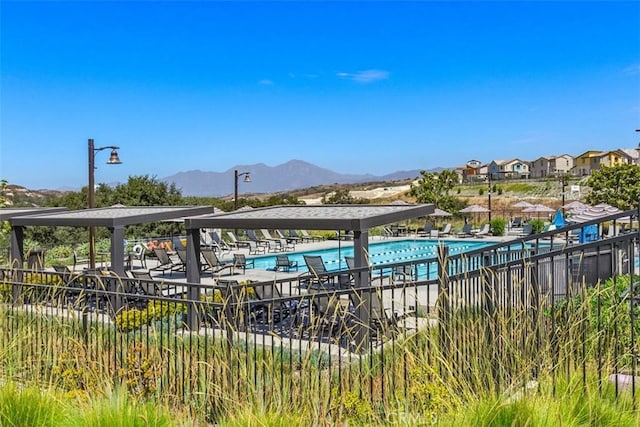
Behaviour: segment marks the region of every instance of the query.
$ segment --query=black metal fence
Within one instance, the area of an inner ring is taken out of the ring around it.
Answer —
[[[315,402],[329,410],[346,395],[356,396],[382,408],[397,401],[419,409],[425,397],[416,384],[449,382],[468,389],[500,392],[542,378],[556,379],[578,374],[584,382],[595,381],[604,389],[610,374],[622,374],[631,379],[633,396],[639,352],[636,336],[639,326],[634,285],[638,268],[638,232],[636,210],[592,222],[509,241],[462,254],[449,255],[447,245],[440,245],[438,258],[266,282],[244,282],[228,277],[209,285],[173,281],[121,278],[102,271],[75,273],[9,269],[1,271],[0,369],[9,379],[51,383],[70,391],[89,390],[106,379],[126,385],[131,393],[189,405],[213,416],[230,402],[287,405]],[[574,231],[594,224],[600,228],[625,224],[628,231],[585,243],[573,242]],[[187,295],[200,295],[196,301]]]

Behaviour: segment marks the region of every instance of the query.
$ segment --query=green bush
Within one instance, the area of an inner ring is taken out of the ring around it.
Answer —
[[[541,219],[534,219],[529,221],[532,231],[533,234],[540,233],[544,230],[545,225],[543,220]]]
[[[491,230],[493,235],[498,236],[503,236],[505,233],[507,221],[503,218],[496,218],[491,221]]]

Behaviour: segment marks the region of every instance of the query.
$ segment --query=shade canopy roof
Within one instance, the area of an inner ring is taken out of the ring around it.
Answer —
[[[555,210],[551,208],[541,204],[537,204],[524,209],[523,208],[523,212],[530,213],[546,213],[555,212]]]
[[[213,207],[209,206],[161,206],[145,207],[112,207],[43,213],[15,217],[9,220],[13,226],[64,226],[87,227],[91,226],[112,228],[136,224],[154,222],[200,214],[213,213]]]
[[[395,222],[428,215],[434,211],[434,204],[419,204],[417,205],[284,205],[261,208],[244,211],[237,211],[224,214],[207,216],[195,218],[186,218],[185,223],[186,229],[199,228],[238,228],[251,229],[272,228],[295,229],[330,230],[345,230],[362,231],[370,228]]]
[[[521,209],[532,207],[533,205],[533,204],[526,201],[520,201],[511,206],[517,208],[523,208]]]
[[[567,221],[575,223],[580,223],[589,221],[601,218],[623,212],[616,207],[609,205],[605,203],[602,203],[597,205],[589,207],[584,208],[579,212],[570,216]],[[621,218],[620,220],[625,220]]]
[[[490,210],[489,209],[479,205],[470,205],[458,211],[461,213],[483,213],[490,212]]]
[[[65,207],[38,208],[30,207],[23,207],[21,208],[4,208],[0,209],[0,221],[9,220],[18,217],[28,215],[38,214],[59,212],[69,210]]]
[[[433,213],[429,214],[429,216],[434,217],[445,217],[452,216],[452,214],[446,211],[442,210],[438,208],[435,208]]]

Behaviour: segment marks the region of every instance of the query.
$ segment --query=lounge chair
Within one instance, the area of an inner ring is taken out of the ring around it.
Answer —
[[[522,229],[520,235],[523,236],[528,236],[532,234],[533,233],[533,229],[531,225],[532,224],[525,224]]]
[[[399,321],[415,312],[411,310],[404,311],[396,310],[384,306],[382,297],[382,293],[380,289],[372,288],[366,288],[355,292],[349,295],[350,300],[356,314],[361,310],[365,310],[365,318],[369,319],[369,327],[373,337],[380,339],[384,337],[390,337],[396,334],[400,329]]]
[[[291,261],[287,255],[277,255],[276,260],[275,271],[281,271],[288,272],[294,269],[298,271],[298,261]]]
[[[264,282],[253,286],[257,300],[252,303],[252,311],[258,315],[258,310],[262,310],[266,315],[266,321],[269,322],[279,323],[290,315],[296,313],[297,301],[281,301],[282,295],[277,286],[271,282]]]
[[[212,273],[212,277],[220,276],[222,272],[227,271],[229,275],[233,274],[233,270],[234,266],[232,263],[227,264],[220,261],[213,249],[204,249],[200,252],[205,262],[205,271],[209,271]]]
[[[294,229],[290,229],[289,232],[290,236],[300,239],[300,240],[302,243],[313,242],[314,240],[313,236],[310,236],[306,237],[301,234],[297,234],[299,233]]]
[[[430,223],[426,223],[424,227],[420,229],[418,229],[417,234],[419,236],[425,237],[429,237],[431,236],[431,232],[433,228],[433,225]]]
[[[330,283],[331,279],[321,256],[309,255],[304,255],[303,257],[308,270],[308,272],[301,275],[300,280],[304,285],[311,286]]]
[[[523,226],[523,218],[521,217],[515,217],[512,222],[511,225],[512,228],[519,228]]]
[[[249,243],[247,241],[239,240],[235,234],[235,233],[231,231],[227,231],[227,234],[231,241],[230,246],[234,246],[238,249],[243,248],[241,247],[247,248],[249,247]]]
[[[241,268],[244,275],[244,272],[245,274],[247,268],[251,268],[255,267],[255,262],[253,259],[247,260],[246,256],[244,254],[240,253],[234,253],[233,256],[233,264],[234,270],[235,272],[235,268]]]
[[[269,253],[276,252],[282,252],[283,250],[280,240],[268,240],[267,243],[267,250]]]
[[[268,247],[268,240],[258,238],[254,231],[252,230],[246,230],[246,233],[249,240],[254,242],[259,246],[266,248]]]
[[[279,238],[283,238],[287,240],[288,243],[292,243],[295,246],[296,243],[302,243],[303,238],[291,236],[286,236],[280,229],[276,229],[275,231]]]
[[[311,241],[322,241],[324,240],[322,237],[309,234],[307,230],[303,229],[301,231],[300,229],[301,235],[302,237],[306,239],[311,239]]]
[[[179,292],[176,286],[165,285],[163,282],[159,282],[153,278],[148,270],[132,270],[127,272],[130,277],[137,280],[132,282],[132,286],[128,291],[128,293],[135,293],[149,297],[160,296],[171,296],[186,294],[186,290]],[[144,302],[149,301],[149,299],[145,299]]]
[[[260,246],[254,241],[247,241],[250,255],[264,254],[266,252],[266,248],[262,246]]]
[[[392,281],[395,283],[400,283],[411,282],[416,279],[415,272],[415,266],[411,265],[400,265],[392,268]]]
[[[215,243],[215,247],[213,248],[217,247],[218,251],[219,252],[221,256],[225,253],[230,253],[232,252],[232,248],[227,242],[223,240],[219,234],[214,230],[213,230],[208,233],[211,235],[212,239]]]
[[[133,261],[138,260],[142,268],[146,269],[147,268],[145,259],[147,250],[144,245],[138,243],[138,244],[134,245],[133,250],[129,254],[131,262],[131,268],[133,268]]]
[[[171,276],[173,271],[180,270],[184,270],[185,266],[181,261],[176,262],[172,260],[166,249],[157,247],[153,249],[153,251],[158,261],[158,265],[148,270],[151,271],[161,271],[164,276],[165,271],[169,271]]]
[[[489,235],[490,235],[490,224],[484,224],[478,231],[474,232],[472,232],[472,235],[477,238],[483,238]]]
[[[473,235],[472,232],[473,226],[471,223],[468,223],[464,224],[463,228],[460,232],[456,233],[456,236],[459,237],[469,237]]]
[[[440,231],[439,230],[439,235],[440,237],[449,236],[451,232],[451,225],[450,223],[446,223],[446,225],[445,223]]]
[[[260,231],[265,240],[269,241],[270,240],[279,240],[279,238],[276,238],[271,235],[268,229],[261,229]]]
[[[309,289],[308,294],[310,295],[309,306],[309,320],[314,327],[322,329],[328,328],[332,332],[339,331],[346,327],[352,318],[347,305],[345,305],[340,297],[334,294],[329,294],[325,293],[331,288],[314,287]]]

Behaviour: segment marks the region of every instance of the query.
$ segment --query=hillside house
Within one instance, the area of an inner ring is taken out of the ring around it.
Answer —
[[[531,178],[543,178],[551,176],[552,177],[558,176],[570,173],[570,172],[574,165],[574,161],[573,157],[567,154],[564,154],[556,156],[543,156],[531,162],[530,167],[530,174]]]

